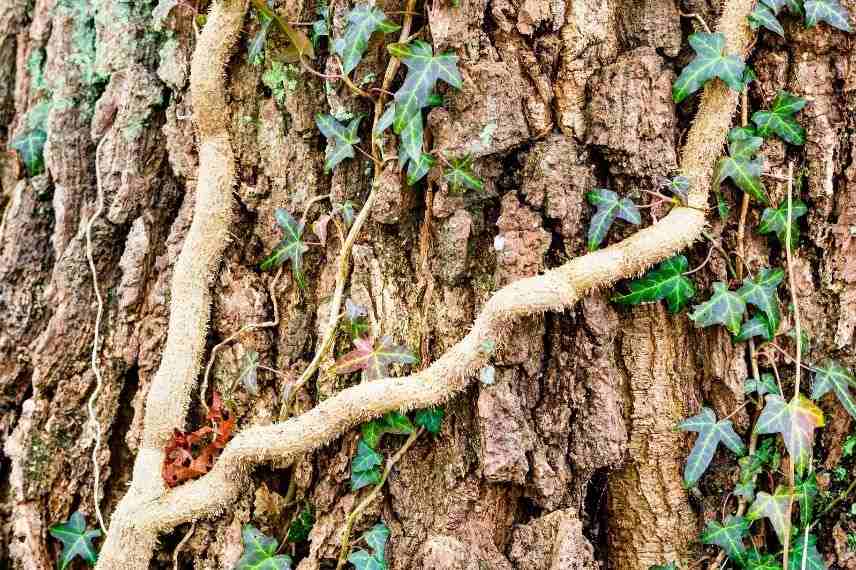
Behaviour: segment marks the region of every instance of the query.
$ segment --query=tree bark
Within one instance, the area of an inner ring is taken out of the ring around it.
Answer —
[[[189,61],[197,42],[191,5],[103,0],[37,0],[0,5],[0,138],[6,147],[46,110],[45,172],[30,177],[13,151],[0,159],[0,567],[46,570],[54,566],[60,548],[47,529],[79,509],[94,525],[92,453],[95,435],[85,409],[97,381],[89,365],[97,306],[86,253],[86,227],[102,194],[106,208],[92,228],[92,251],[105,310],[98,358],[104,383],[94,406],[103,441],[98,454],[102,510],[108,523],[125,491],[143,436],[143,410],[166,340],[172,275],[193,216],[199,158],[189,93]],[[571,0],[567,2],[461,0],[459,7],[434,2],[416,27],[439,50],[458,54],[465,86],[427,116],[430,144],[452,156],[472,152],[485,191],[455,194],[441,178],[415,188],[403,187],[396,163],[387,163],[371,216],[354,249],[347,295],[369,308],[370,320],[429,364],[462,338],[493,291],[584,253],[590,209],[583,194],[597,186],[639,197],[675,170],[695,103],[672,104],[671,84],[690,56],[685,37],[700,25],[679,13],[695,13],[713,26],[719,5],[698,0]],[[379,498],[356,523],[355,535],[382,519],[392,530],[390,558],[392,569],[643,569],[675,559],[687,563],[703,556],[696,539],[705,521],[719,515],[718,499],[695,500],[680,484],[690,439],[672,428],[707,404],[721,417],[741,406],[749,354],[722,330],[695,330],[685,314],[670,315],[659,305],[619,309],[604,290],[565,312],[525,318],[500,342],[494,383],[481,382],[447,404],[442,434],[423,438],[402,458]],[[208,349],[250,323],[274,318],[268,291],[274,276],[257,268],[281,238],[273,219],[277,206],[299,215],[316,196],[362,204],[368,192],[370,164],[360,156],[325,175],[324,144],[312,117],[327,111],[372,112],[368,103],[295,67],[280,92],[272,92],[261,77],[287,44],[272,33],[263,65],[249,63],[246,49],[259,24],[252,15],[228,66],[226,111],[237,173],[230,240],[214,280]],[[805,174],[800,196],[811,206],[797,260],[797,294],[814,361],[830,356],[856,366],[856,146],[856,53],[853,36],[784,17],[787,41],[762,33],[748,61],[759,77],[748,92],[751,110],[767,107],[780,88],[810,99],[799,119],[809,132],[803,148],[768,141],[764,151],[768,170],[780,170],[794,160]],[[248,522],[281,539],[296,509],[311,503],[317,519],[308,542],[295,547],[300,570],[328,568],[338,555],[341,525],[360,498],[347,485],[358,433],[352,432],[285,468],[276,464],[255,470],[232,509],[200,522],[178,555],[181,568],[232,568],[241,553],[240,526]],[[217,354],[211,387],[225,395],[241,427],[269,424],[319,344],[336,275],[339,240],[332,237],[306,254],[307,290],[301,291],[286,270],[275,289],[281,319],[277,327],[249,332]],[[747,226],[747,263],[753,268],[784,264],[784,251],[755,231],[761,210],[752,209]],[[351,383],[327,373],[332,357],[297,399],[303,412]],[[233,385],[242,356],[251,349],[277,374],[261,371],[257,397]],[[830,418],[822,447],[834,451],[852,428],[846,412],[824,400]],[[383,41],[373,39],[354,81],[383,74],[386,58]],[[162,538],[152,567],[172,568],[174,550],[191,527],[184,525]],[[733,252],[738,218],[709,215],[709,232]],[[724,261],[715,252],[710,264],[694,276],[702,288],[727,276]],[[314,19],[315,3],[297,2],[278,8],[288,22]],[[856,561],[829,540],[821,549],[843,568],[856,568]],[[332,2],[333,35],[341,35],[347,3]],[[686,253],[695,266],[705,259],[710,244],[698,243]],[[198,426],[204,414],[194,393],[188,429]],[[315,68],[339,71],[322,48]],[[310,224],[330,206],[322,200],[307,212]],[[724,196],[737,211],[740,193],[724,184]],[[402,1],[379,2],[388,13],[404,10]],[[730,475],[725,459],[713,468],[726,481]],[[628,236],[634,228],[618,226],[610,240]],[[745,434],[749,417],[739,412],[734,421]],[[350,348],[344,335],[335,342],[336,355]],[[832,469],[840,457],[830,451],[823,464]],[[384,450],[394,454],[397,439],[387,438]],[[285,502],[293,480],[296,504]],[[771,182],[774,203],[784,194]]]

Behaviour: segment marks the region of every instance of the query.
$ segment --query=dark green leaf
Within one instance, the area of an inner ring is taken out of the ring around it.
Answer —
[[[236,570],[291,570],[292,558],[287,555],[277,555],[278,541],[274,538],[268,537],[252,525],[246,524],[242,530],[242,535],[244,551],[236,566]]]
[[[352,491],[356,491],[367,486],[380,484],[382,475],[379,467],[374,468],[366,471],[352,472],[350,482]]]
[[[694,305],[692,313],[688,317],[694,321],[696,327],[705,327],[717,324],[722,324],[734,335],[739,334],[743,317],[746,307],[743,298],[735,292],[729,291],[727,285],[721,282],[715,282],[713,286],[714,292],[710,299],[702,304]]]
[[[823,412],[810,400],[800,394],[794,397],[790,402],[786,402],[781,396],[769,393],[766,397],[766,404],[755,426],[754,431],[759,434],[768,434],[781,433],[786,447],[793,461],[798,473],[801,474],[810,461],[815,429],[824,426]]]
[[[806,26],[810,28],[816,25],[820,22],[825,22],[830,25],[846,32],[851,32],[853,30],[849,20],[849,14],[846,9],[840,4],[839,0],[806,0],[804,5],[805,11]]]
[[[401,60],[409,70],[401,87],[395,94],[395,108],[393,126],[395,133],[401,133],[410,118],[415,114],[420,113],[422,108],[428,105],[431,96],[434,92],[436,81],[441,80],[459,90],[462,86],[462,79],[457,67],[457,56],[450,53],[434,55],[431,45],[421,40],[417,40],[409,44],[391,44],[388,48],[391,54]]]
[[[338,122],[335,118],[328,114],[318,114],[315,118],[317,126],[327,140],[325,167],[325,172],[329,172],[344,159],[355,157],[353,145],[358,143],[360,139],[357,133],[362,116],[358,116],[351,120],[347,127]]]
[[[310,40],[314,48],[317,49],[320,42],[320,37],[329,37],[329,8],[326,4],[322,3],[316,7],[316,13],[321,17],[312,23],[310,34]]]
[[[436,163],[435,159],[429,155],[423,153],[417,161],[411,160],[408,165],[407,174],[407,185],[412,186],[425,176],[428,172]]]
[[[348,560],[353,565],[355,570],[387,570],[387,566],[385,562],[376,558],[364,550],[356,550],[349,555]]]
[[[378,523],[362,534],[362,539],[371,550],[374,557],[380,560],[385,560],[385,548],[390,535],[390,530],[382,523]]]
[[[767,394],[774,394],[781,395],[780,391],[773,375],[770,373],[765,372],[760,374],[760,379],[756,381],[755,379],[751,378],[746,379],[744,383],[744,392],[748,394],[749,393],[756,392],[759,396],[763,396]]]
[[[680,199],[682,203],[686,204],[687,202],[690,185],[689,179],[683,175],[678,175],[668,181],[668,187],[669,191]]]
[[[714,33],[696,32],[689,37],[689,42],[697,55],[683,70],[673,86],[673,100],[678,103],[699,89],[709,80],[715,77],[720,77],[732,90],[739,91],[743,88],[742,76],[744,72],[745,64],[737,55],[725,55],[725,36],[721,33]]]
[[[733,560],[740,562],[744,557],[746,550],[742,539],[748,534],[749,526],[748,522],[743,517],[733,516],[729,516],[722,525],[717,521],[710,521],[701,536],[702,544],[715,545],[723,549],[728,556]]]
[[[354,492],[368,485],[374,485],[379,483],[381,478],[380,466],[383,461],[383,457],[369,446],[364,439],[361,439],[358,444],[357,454],[352,461],[351,468],[351,488]]]
[[[786,4],[785,0],[760,0],[776,14],[778,14],[785,5]]]
[[[423,121],[421,113],[415,113],[409,117],[400,135],[399,161],[403,165],[406,160],[418,161],[422,155],[423,141]]]
[[[815,372],[811,396],[812,399],[817,399],[832,390],[845,409],[852,417],[856,418],[856,402],[850,389],[856,387],[856,378],[850,371],[835,360],[827,359],[822,366],[818,367]]]
[[[803,145],[805,141],[805,130],[792,116],[806,105],[806,100],[781,90],[773,101],[772,108],[768,111],[758,111],[752,115],[752,120],[757,126],[757,133],[763,137],[768,137],[775,133],[786,142],[795,145]]]
[[[91,541],[101,536],[102,532],[98,530],[87,530],[84,515],[78,511],[72,514],[67,521],[49,527],[49,533],[63,543],[63,549],[57,563],[59,570],[65,570],[75,557],[80,557],[88,564],[94,566],[97,561],[97,551]]]
[[[392,125],[395,111],[393,102],[388,103],[383,113],[377,121],[373,130],[373,137],[378,140],[382,138],[382,133]]]
[[[47,137],[46,131],[39,128],[29,130],[14,138],[9,144],[11,149],[18,151],[21,161],[23,162],[29,176],[35,176],[42,173],[45,167],[43,155],[43,151]]]
[[[788,518],[788,513],[792,498],[785,487],[779,487],[773,495],[763,492],[759,492],[747,513],[747,520],[754,521],[763,518],[768,518],[776,533],[781,543],[783,543],[787,532],[790,528],[790,522]]]
[[[765,4],[758,2],[748,17],[752,29],[757,29],[762,26],[767,29],[783,37],[784,37],[784,30],[781,24],[776,17],[775,13]]]
[[[768,554],[761,554],[756,550],[752,550],[745,556],[743,564],[746,570],[782,570],[782,567],[775,556]]]
[[[365,423],[361,427],[362,440],[370,447],[373,449],[377,449],[381,438],[385,432],[382,421],[378,419],[375,419]]]
[[[731,178],[735,185],[755,199],[764,204],[770,204],[761,178],[763,167],[763,158],[754,158],[750,159],[741,154],[734,155],[734,149],[732,155],[720,158],[717,166],[716,181],[719,185],[727,178]],[[749,147],[747,141],[738,141],[730,145],[732,149],[736,148],[742,154]]]
[[[414,420],[416,425],[424,428],[429,432],[433,434],[438,434],[442,426],[442,421],[445,415],[445,410],[441,407],[433,407],[418,410],[415,415]]]
[[[796,15],[799,15],[803,13],[803,0],[784,0],[785,4],[792,13]]]
[[[792,548],[789,555],[788,570],[826,570],[827,567],[821,555],[816,546],[817,540],[814,535],[802,532],[791,541]]]
[[[472,170],[472,163],[473,159],[470,154],[462,158],[455,158],[449,159],[449,167],[444,170],[444,179],[448,181],[452,191],[459,191],[464,188],[479,191],[483,190],[484,185],[482,180],[475,175]]]
[[[714,193],[717,201],[717,212],[721,220],[724,221],[728,218],[730,211],[730,206],[719,191],[715,189]]]
[[[757,81],[757,75],[751,67],[747,65],[744,70],[743,79],[744,88],[743,91],[747,89],[749,84],[752,82]]]
[[[772,326],[765,314],[759,314],[742,323],[739,334],[734,337],[735,342],[744,342],[754,337],[759,336],[766,341],[772,340],[774,337],[772,330]]]
[[[292,271],[299,284],[302,283],[302,256],[309,249],[302,239],[304,226],[293,218],[290,213],[279,207],[275,213],[276,221],[283,231],[284,237],[271,256],[266,259],[260,266],[263,271],[280,265],[288,259],[292,260]]]
[[[755,278],[744,278],[743,285],[737,292],[747,304],[753,305],[762,311],[766,317],[769,325],[769,334],[764,336],[768,341],[775,335],[781,322],[781,314],[777,292],[777,288],[784,278],[784,272],[781,268],[771,269],[766,268],[759,271]]]
[[[816,477],[816,473],[812,472],[803,480],[799,481],[795,487],[795,497],[798,502],[800,513],[800,520],[801,528],[805,529],[810,525],[813,519],[814,509],[814,503],[819,491]]]
[[[787,199],[777,208],[766,208],[762,213],[761,219],[758,230],[762,234],[775,233],[780,242],[786,246],[788,230],[790,229],[790,246],[792,250],[798,246],[799,236],[799,230],[798,219],[806,214],[808,210],[807,206],[799,199],[792,200],[792,207],[789,217],[788,212]]]
[[[378,7],[364,4],[355,7],[348,13],[346,30],[343,37],[335,39],[333,43],[333,51],[342,58],[343,71],[347,76],[358,65],[366,50],[370,36],[376,31],[380,31],[384,33],[392,33],[401,27],[386,19],[384,12]]]
[[[602,242],[615,219],[619,218],[635,225],[641,224],[641,216],[637,207],[629,198],[621,198],[614,192],[600,187],[586,193],[587,200],[598,209],[592,217],[588,232],[588,249],[592,251],[596,250]]]
[[[684,473],[684,481],[688,487],[694,486],[706,470],[710,463],[719,444],[722,443],[738,455],[746,454],[746,448],[742,440],[736,433],[730,420],[717,421],[715,413],[711,409],[704,407],[699,414],[680,423],[677,428],[686,431],[698,432],[698,437],[688,458]]]
[[[750,481],[746,482],[739,482],[735,487],[733,493],[734,495],[747,501],[753,501],[755,494],[755,485],[754,481]]]
[[[647,302],[653,302],[665,299],[670,312],[676,313],[686,306],[696,293],[695,287],[692,281],[683,275],[688,269],[688,261],[684,255],[678,255],[663,262],[655,269],[650,271],[642,278],[631,281],[628,285],[629,293],[612,296],[611,300],[617,303],[634,305]]]
[[[315,519],[313,506],[307,503],[290,525],[287,538],[287,542],[295,543],[302,542],[308,539],[310,533],[314,525]]]
[[[383,419],[385,432],[396,435],[407,435],[415,431],[415,427],[408,417],[400,412],[396,411],[392,411],[384,415]]]

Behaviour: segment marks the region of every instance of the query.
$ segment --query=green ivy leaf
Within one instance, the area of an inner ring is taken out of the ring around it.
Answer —
[[[832,390],[845,409],[852,417],[856,418],[856,403],[850,391],[851,387],[856,387],[856,379],[851,371],[832,359],[827,359],[824,364],[816,369],[814,377],[811,398],[816,400]]]
[[[767,6],[761,2],[758,2],[749,16],[750,27],[754,30],[763,27],[779,35],[784,38],[784,30],[781,24],[776,17],[775,13]]]
[[[771,373],[763,372],[757,381],[753,378],[747,378],[744,382],[744,392],[748,394],[754,392],[761,396],[768,394],[782,395],[773,375]]]
[[[773,339],[772,326],[765,314],[759,314],[742,323],[739,333],[734,338],[734,342],[744,342],[754,337],[759,336],[765,341],[769,341]]]
[[[720,159],[717,166],[717,184],[721,184],[726,178],[730,178],[739,188],[763,204],[769,204],[761,177],[763,169],[763,158],[753,156],[763,142],[763,138],[750,136],[745,138],[737,138],[729,142],[729,155]]]
[[[804,0],[784,0],[785,4],[788,8],[793,14],[798,15],[803,14],[803,10],[802,1]]]
[[[374,557],[380,560],[385,560],[385,548],[390,536],[390,530],[382,523],[378,523],[362,534],[362,539],[370,548]]]
[[[748,502],[753,500],[755,495],[755,485],[754,481],[748,481],[746,482],[740,482],[736,485],[733,492],[734,495],[747,501]]]
[[[392,363],[413,364],[419,360],[405,347],[395,344],[390,336],[384,336],[376,341],[365,338],[358,338],[353,341],[356,349],[339,358],[334,368],[336,374],[344,374],[364,370],[366,380],[373,380],[387,376],[388,365]]]
[[[800,394],[794,397],[790,402],[786,402],[781,396],[774,394],[768,394],[765,399],[766,404],[754,428],[756,434],[769,434],[780,433],[797,470],[798,474],[802,473],[810,460],[815,429],[824,426],[823,412],[810,400]]]
[[[768,554],[762,554],[755,550],[751,550],[745,557],[743,562],[745,570],[782,570],[782,567],[775,556]]]
[[[719,444],[722,443],[738,455],[746,454],[746,448],[742,440],[736,433],[730,420],[717,421],[715,413],[709,408],[705,407],[700,413],[678,424],[678,428],[684,431],[691,431],[699,434],[688,458],[684,473],[684,480],[687,487],[694,486],[709,466]]]
[[[307,503],[290,525],[287,537],[287,541],[293,543],[303,542],[307,540],[314,525],[315,519],[314,510],[311,504]]]
[[[344,74],[349,75],[360,62],[367,48],[370,36],[376,31],[380,31],[384,33],[391,33],[398,30],[400,26],[386,19],[384,12],[378,7],[365,4],[357,6],[348,13],[346,30],[343,37],[335,39],[333,43],[333,51],[341,57]]]
[[[804,4],[805,10],[805,14],[806,26],[810,28],[815,26],[820,22],[824,22],[847,33],[853,31],[849,21],[849,14],[846,9],[842,6],[838,0],[806,0]]]
[[[421,113],[415,113],[408,118],[404,128],[400,134],[399,162],[403,165],[407,160],[418,161],[422,155],[423,141],[423,121]]]
[[[244,551],[236,566],[236,570],[291,570],[292,560],[288,555],[277,555],[278,541],[274,538],[269,537],[250,524],[245,524],[242,530],[242,536]]]
[[[729,291],[727,285],[721,282],[715,282],[713,286],[714,292],[710,299],[703,303],[693,306],[693,311],[688,317],[694,321],[696,327],[700,328],[718,324],[724,325],[733,336],[739,334],[743,317],[746,308],[744,299],[735,292]]]
[[[391,54],[401,60],[409,70],[401,87],[395,94],[395,106],[393,126],[395,133],[401,133],[410,118],[415,114],[420,113],[422,108],[428,105],[430,96],[434,93],[436,81],[441,80],[459,90],[462,86],[462,79],[457,67],[458,57],[451,53],[446,53],[434,56],[431,45],[421,40],[417,40],[409,44],[398,43],[389,45],[388,49]]]
[[[695,287],[692,281],[684,275],[688,268],[687,258],[683,255],[678,255],[660,263],[656,269],[650,271],[642,278],[631,281],[628,285],[629,293],[612,296],[611,300],[619,304],[632,305],[648,302],[653,302],[665,299],[670,312],[676,313],[686,306],[696,293]]]
[[[747,520],[754,521],[763,518],[768,518],[782,544],[790,527],[790,522],[788,518],[788,512],[792,497],[784,487],[778,487],[773,495],[763,492],[759,492],[747,512]]]
[[[743,87],[742,77],[744,72],[745,64],[737,55],[725,55],[725,36],[721,33],[713,33],[697,32],[689,36],[689,42],[697,55],[683,70],[673,86],[673,98],[675,102],[679,103],[692,93],[698,90],[709,80],[715,77],[719,77],[732,89],[739,92]]]
[[[784,278],[784,271],[780,268],[771,269],[766,268],[760,270],[754,278],[747,278],[743,280],[743,285],[737,292],[747,304],[753,305],[762,311],[766,317],[769,328],[769,334],[764,337],[769,340],[775,335],[781,322],[781,314],[777,292],[777,288]]]
[[[379,560],[364,550],[356,550],[349,555],[348,560],[350,563],[354,565],[355,570],[387,570],[387,566],[384,560]]]
[[[747,521],[744,517],[736,516],[729,516],[722,525],[717,521],[710,521],[701,536],[702,544],[715,545],[723,549],[729,558],[739,563],[744,558],[746,550],[742,539],[748,534],[749,526]]]
[[[78,511],[71,515],[67,521],[49,527],[49,533],[63,543],[63,549],[58,562],[58,570],[65,570],[75,557],[80,557],[88,564],[94,566],[97,561],[97,551],[91,541],[101,536],[101,530],[87,530],[84,515]]]
[[[23,162],[29,176],[35,176],[42,173],[45,168],[43,153],[44,148],[47,137],[46,131],[40,128],[35,128],[24,132],[13,139],[9,145],[11,149],[18,151],[21,161]]]
[[[418,410],[415,415],[414,420],[416,425],[425,428],[428,432],[436,435],[440,432],[445,414],[443,407],[433,407]]]
[[[386,434],[405,435],[412,433],[415,429],[414,425],[407,416],[396,411],[386,413],[382,418],[370,421],[363,424],[361,429],[362,439],[367,445],[373,449],[377,449],[380,442],[381,437]]]
[[[330,17],[329,6],[325,3],[320,3],[316,8],[316,14],[321,17],[313,22],[310,32],[310,40],[314,48],[317,49],[320,42],[321,37],[329,37],[329,21]]]
[[[757,111],[752,116],[752,122],[756,124],[758,134],[765,138],[774,133],[786,142],[793,145],[804,145],[806,134],[805,130],[795,119],[793,115],[806,105],[807,100],[781,90],[773,101],[772,108],[768,111]]]
[[[789,215],[786,199],[778,208],[766,208],[762,213],[761,220],[758,229],[759,233],[764,234],[775,233],[780,242],[787,247],[786,243],[788,231],[788,226],[790,226],[790,246],[792,250],[798,246],[799,238],[799,230],[798,219],[806,214],[808,209],[804,202],[798,199],[792,200],[792,208]]]
[[[800,535],[794,538],[791,543],[792,547],[789,556],[788,570],[827,570],[827,567],[816,545],[817,541],[816,537],[812,534],[800,533]]]
[[[786,0],[760,0],[776,14],[780,12],[782,8],[784,8],[786,4]]]
[[[810,525],[813,519],[815,500],[819,492],[816,475],[813,471],[804,479],[798,482],[795,488],[795,497],[799,504],[801,528],[805,529]]]
[[[370,447],[362,438],[358,444],[357,454],[352,461],[351,468],[351,487],[352,491],[356,491],[368,485],[375,485],[379,483],[381,479],[381,474],[379,466],[383,463],[383,456]]]
[[[628,198],[621,198],[614,192],[607,189],[597,188],[586,193],[587,200],[596,207],[596,212],[592,217],[588,232],[588,249],[592,251],[596,250],[602,242],[615,219],[618,218],[638,226],[641,222],[641,215],[636,205]]]
[[[435,165],[436,161],[434,158],[427,154],[422,153],[417,161],[412,160],[409,162],[407,172],[407,183],[410,187],[414,185],[427,174],[430,169]]]
[[[344,159],[355,157],[353,145],[361,141],[357,133],[362,116],[358,116],[351,120],[347,127],[338,122],[332,115],[318,113],[315,118],[316,124],[327,140],[325,167],[325,172],[329,172]]]
[[[302,271],[302,256],[309,249],[302,239],[304,225],[295,220],[288,211],[278,207],[275,213],[276,221],[283,231],[284,236],[282,241],[277,246],[272,255],[261,264],[261,270],[267,270],[280,265],[287,260],[291,259],[293,274],[301,288],[305,287]]]
[[[688,199],[688,194],[690,186],[690,182],[688,178],[682,175],[678,175],[669,180],[667,184],[667,189],[681,200],[681,203],[686,204]]]
[[[374,468],[366,471],[352,471],[350,482],[352,491],[356,491],[367,486],[379,484],[382,476],[380,468]]]
[[[386,106],[384,111],[375,124],[372,134],[374,139],[381,140],[383,134],[393,123],[395,111],[394,106],[394,102],[390,102]]]
[[[248,59],[252,65],[258,66],[263,62],[264,56],[264,51],[269,31],[274,20],[260,13],[258,14],[260,25],[259,29],[251,41],[248,48]]]
[[[715,189],[714,193],[717,201],[717,212],[719,216],[722,221],[726,221],[730,213],[730,206],[719,191]]]
[[[448,181],[450,186],[451,190],[456,192],[466,188],[477,191],[482,191],[484,187],[483,181],[476,176],[472,170],[473,157],[470,154],[462,158],[453,158],[449,159],[449,165],[444,172],[444,179]]]

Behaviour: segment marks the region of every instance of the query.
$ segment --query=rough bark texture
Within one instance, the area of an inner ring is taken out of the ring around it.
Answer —
[[[84,228],[96,204],[96,151],[106,209],[93,231],[94,255],[106,304],[101,355],[105,386],[95,406],[105,442],[99,455],[106,519],[124,492],[141,438],[143,405],[166,338],[171,274],[190,224],[198,162],[188,94],[188,62],[196,39],[188,6],[107,0],[40,0],[0,4],[0,139],[6,145],[47,102],[45,173],[28,178],[12,152],[0,156],[0,567],[42,569],[52,568],[59,548],[46,529],[79,508],[93,522],[91,450],[95,433],[86,425],[85,402],[95,385],[88,359],[95,325],[95,298],[85,256]],[[583,193],[598,185],[637,195],[673,170],[693,102],[675,108],[669,93],[676,72],[688,59],[685,37],[697,23],[678,14],[693,11],[713,23],[718,6],[695,0],[461,1],[459,8],[434,3],[426,23],[435,48],[457,52],[465,84],[428,117],[434,148],[473,153],[486,191],[457,196],[439,179],[428,190],[405,188],[391,162],[369,224],[354,250],[349,295],[370,308],[370,319],[430,362],[460,338],[492,291],[584,252],[589,210]],[[523,320],[497,359],[495,383],[476,387],[449,404],[442,434],[421,440],[396,468],[387,487],[357,525],[358,532],[382,518],[392,528],[392,569],[635,569],[670,560],[699,558],[697,533],[720,505],[694,502],[681,485],[681,468],[690,440],[671,428],[706,402],[725,415],[742,403],[747,354],[721,331],[694,331],[685,315],[669,316],[660,305],[619,310],[602,294],[587,299],[571,311]],[[806,173],[803,197],[812,205],[797,271],[804,327],[812,335],[811,360],[832,356],[856,365],[856,52],[853,38],[823,26],[810,31],[786,17],[787,42],[762,34],[750,60],[760,79],[750,90],[752,108],[765,107],[782,87],[812,99],[801,119],[809,134],[802,151],[768,144],[767,162],[775,170],[795,158]],[[231,242],[214,283],[210,344],[274,315],[267,291],[272,275],[259,272],[258,264],[280,239],[272,218],[276,206],[300,212],[308,199],[325,194],[362,203],[369,183],[365,160],[348,161],[331,176],[323,174],[324,146],[311,117],[326,110],[371,111],[344,89],[326,91],[317,78],[296,69],[279,102],[260,79],[265,69],[247,62],[245,39],[231,61],[227,90],[238,181]],[[285,469],[260,469],[234,508],[213,521],[201,521],[178,559],[185,568],[230,568],[240,555],[240,525],[249,521],[281,537],[294,511],[283,499],[292,477],[300,503],[311,502],[318,516],[308,547],[300,546],[300,570],[327,568],[338,553],[340,525],[357,500],[347,486],[355,433]],[[308,291],[301,292],[286,273],[276,292],[282,318],[278,328],[251,333],[221,352],[214,369],[213,387],[226,394],[242,426],[272,422],[281,398],[314,353],[334,283],[339,242],[335,238],[307,253]],[[250,349],[286,377],[260,372],[260,396],[230,390],[242,355]],[[844,520],[822,542],[824,552],[842,568],[856,568]],[[749,231],[747,258],[752,267],[784,262],[779,247]],[[324,374],[299,396],[303,410],[344,387],[344,380]],[[832,417],[822,443],[836,448],[852,428],[844,411],[829,404]],[[384,45],[374,39],[355,78],[384,71]],[[167,568],[186,525],[164,539],[152,567]],[[308,1],[284,5],[279,12],[291,21],[312,19],[315,5]],[[725,223],[713,218],[711,231],[733,248],[735,216]],[[704,284],[726,275],[720,259],[697,275]],[[334,30],[341,31],[347,2],[333,1]],[[274,34],[266,61],[274,60],[282,39]],[[314,66],[335,70],[324,49]],[[708,251],[700,244],[689,255],[700,263]],[[380,3],[388,12],[404,9],[395,0]],[[479,137],[489,124],[494,134],[485,145]],[[824,466],[832,470],[840,459],[830,453]],[[751,211],[748,228],[756,227],[760,211]],[[327,206],[309,211],[310,222]],[[250,38],[258,23],[245,23]]]

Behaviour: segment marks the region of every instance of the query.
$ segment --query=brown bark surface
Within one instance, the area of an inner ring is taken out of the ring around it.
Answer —
[[[188,95],[188,63],[196,37],[189,3],[104,0],[10,0],[0,5],[0,138],[5,148],[39,109],[46,110],[45,173],[29,178],[13,151],[0,158],[0,568],[53,568],[60,547],[46,529],[79,509],[94,523],[92,492],[94,431],[87,424],[86,401],[96,385],[89,361],[95,328],[96,300],[86,258],[85,225],[95,211],[99,183],[106,209],[93,228],[93,254],[105,307],[99,359],[105,382],[95,408],[105,439],[98,457],[106,519],[124,493],[140,438],[145,398],[165,341],[172,270],[191,220],[198,163]],[[597,186],[638,196],[672,172],[695,103],[672,104],[671,83],[690,56],[685,37],[699,25],[680,11],[716,21],[717,3],[698,0],[463,0],[428,4],[428,20],[416,19],[437,50],[455,50],[465,84],[427,117],[433,147],[454,154],[472,152],[484,192],[455,195],[440,178],[419,189],[403,186],[395,161],[388,164],[370,220],[353,250],[348,295],[369,308],[370,320],[429,363],[461,338],[492,291],[584,252],[590,209],[583,194]],[[742,382],[748,373],[745,345],[733,345],[724,330],[694,330],[685,313],[672,317],[659,305],[623,309],[609,303],[606,290],[569,311],[521,320],[495,359],[496,377],[448,403],[442,434],[419,439],[356,526],[357,533],[381,519],[392,529],[391,569],[644,569],[669,560],[699,560],[698,532],[721,508],[716,499],[698,501],[682,487],[680,473],[692,439],[673,430],[675,423],[709,404],[724,416],[743,403]],[[797,291],[814,362],[831,355],[853,368],[856,358],[856,39],[823,26],[810,30],[786,18],[787,41],[763,33],[749,59],[759,78],[749,91],[752,109],[767,106],[780,88],[811,99],[800,120],[808,132],[806,147],[794,150],[774,141],[764,147],[768,166],[775,171],[794,159],[806,176],[801,196],[811,205],[797,267]],[[369,104],[296,68],[279,101],[261,79],[284,39],[273,33],[265,65],[252,66],[245,50],[258,25],[252,16],[226,79],[238,176],[232,237],[215,280],[209,345],[213,346],[247,324],[273,319],[268,290],[273,275],[257,268],[281,238],[273,220],[275,207],[301,213],[310,199],[324,195],[361,204],[368,192],[370,165],[359,157],[324,175],[324,142],[312,120],[317,111],[371,112]],[[287,468],[259,468],[234,508],[212,520],[199,521],[179,556],[181,568],[231,568],[241,554],[240,527],[248,521],[281,538],[297,507],[310,502],[318,517],[308,544],[298,547],[299,570],[330,568],[339,552],[339,528],[359,498],[348,490],[349,467],[358,436],[354,432]],[[286,270],[276,290],[280,326],[247,334],[218,354],[211,383],[233,407],[240,427],[273,422],[287,390],[314,355],[335,281],[339,240],[331,239],[306,254],[307,290],[301,291]],[[823,400],[830,417],[822,442],[826,470],[838,465],[841,443],[853,427],[845,411]],[[754,231],[761,210],[752,210],[748,221],[747,262],[754,267],[784,264],[784,252]],[[259,396],[232,387],[242,355],[251,349],[283,376],[261,371]],[[840,568],[856,568],[846,535],[855,524],[844,519],[821,540],[823,553]],[[346,379],[325,372],[298,395],[302,410],[346,387]],[[385,70],[384,42],[374,38],[354,81]],[[173,550],[189,528],[186,524],[164,538],[152,567],[172,568]],[[711,232],[734,250],[736,215],[723,222],[711,214]],[[316,4],[303,0],[278,9],[290,21],[312,20]],[[725,277],[725,265],[717,255],[696,277],[703,286]],[[341,34],[347,3],[332,1],[334,33]],[[709,246],[700,243],[687,253],[694,266],[704,261]],[[315,68],[338,71],[322,49]],[[311,224],[328,206],[321,201],[307,214]],[[378,2],[388,12],[404,10],[402,2]],[[724,185],[725,196],[734,207],[739,193]],[[735,424],[745,434],[749,417],[737,414]],[[285,499],[293,478],[296,507]],[[343,334],[334,353],[349,349]],[[610,240],[633,232],[622,226]],[[721,477],[731,476],[721,455]],[[775,202],[784,192],[770,184]]]

